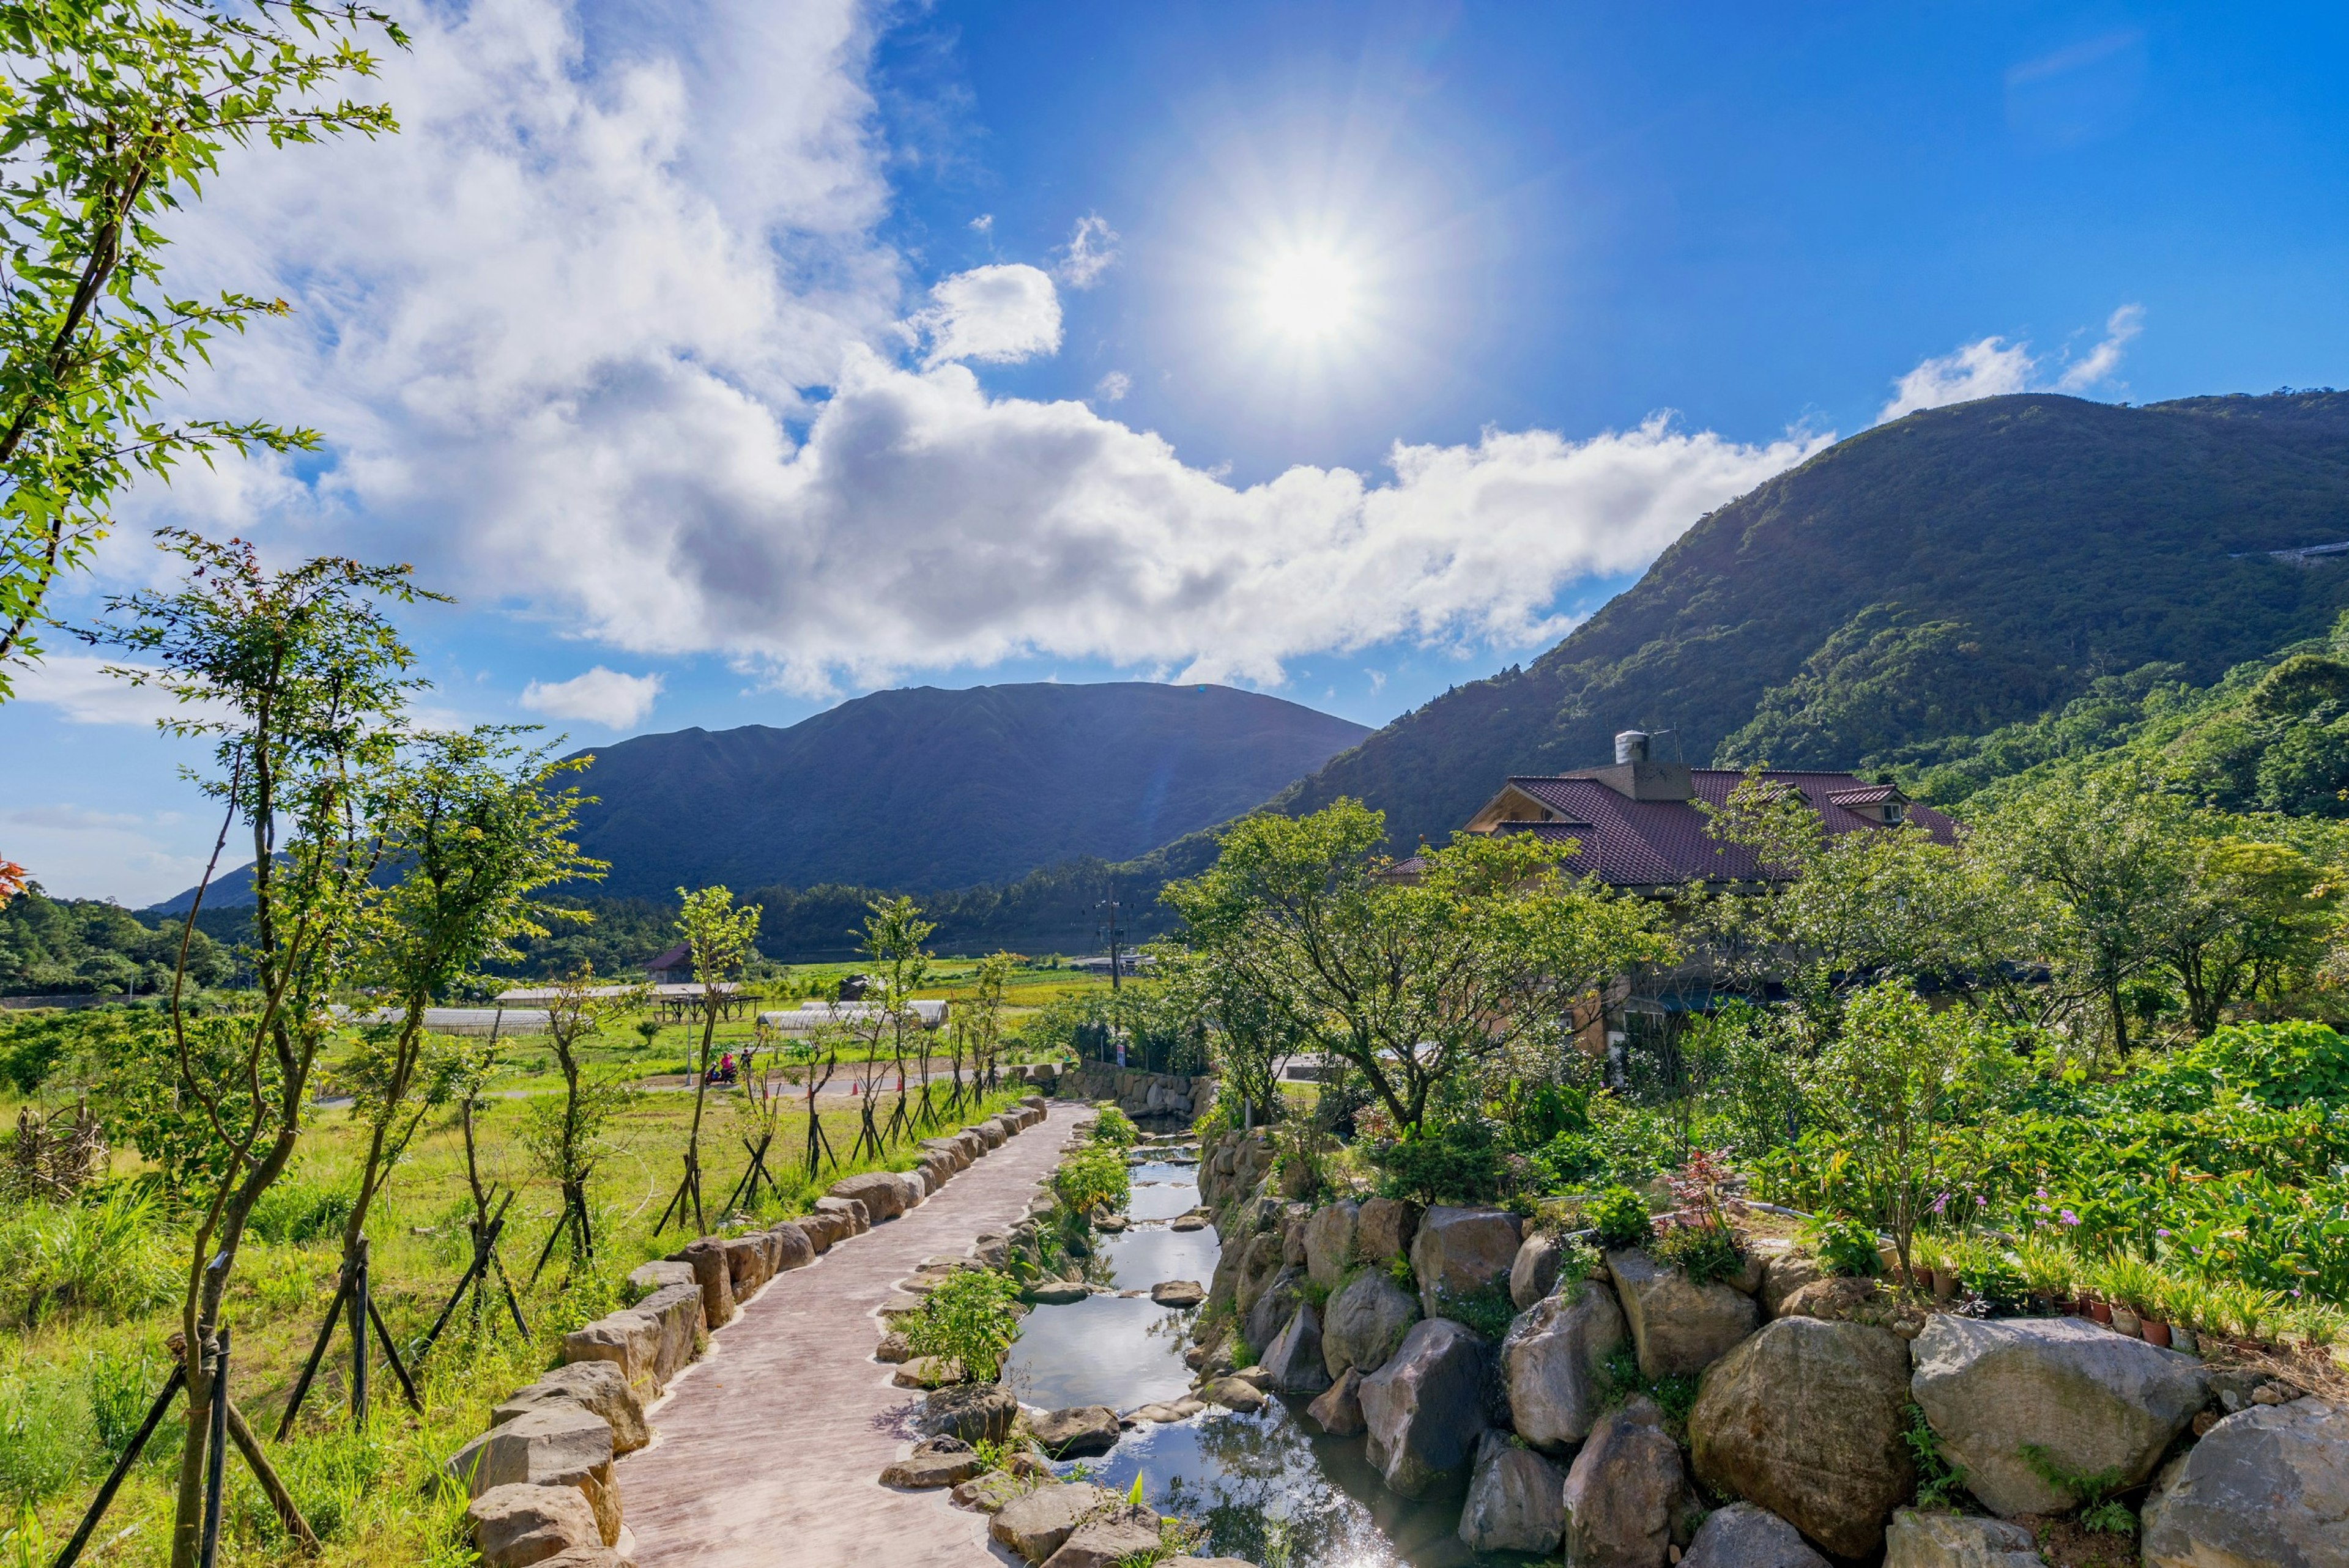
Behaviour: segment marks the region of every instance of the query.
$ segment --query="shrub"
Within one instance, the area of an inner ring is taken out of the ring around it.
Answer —
[[[1092,1142],[1111,1147],[1122,1151],[1131,1150],[1139,1141],[1140,1134],[1136,1124],[1112,1103],[1099,1106],[1097,1120],[1090,1134]]]
[[[1907,1426],[1902,1438],[1911,1455],[1917,1480],[1915,1501],[1918,1507],[1930,1510],[1956,1509],[1963,1491],[1963,1473],[1948,1460],[1920,1407],[1910,1403],[1906,1409]]]
[[[1437,1315],[1463,1324],[1487,1338],[1497,1341],[1506,1335],[1516,1312],[1506,1283],[1490,1285],[1465,1296],[1438,1288]]]
[[[1072,1150],[1062,1161],[1053,1177],[1053,1190],[1064,1211],[1072,1215],[1086,1215],[1098,1206],[1123,1208],[1131,1195],[1130,1175],[1123,1157],[1113,1147],[1093,1143]]]
[[[1702,1284],[1721,1282],[1742,1274],[1745,1257],[1736,1233],[1725,1225],[1677,1223],[1667,1226],[1656,1237],[1651,1249],[1658,1260],[1680,1270],[1692,1283]]]
[[[957,1364],[967,1377],[990,1383],[999,1376],[1002,1360],[1019,1333],[1017,1284],[1007,1275],[995,1270],[967,1270],[954,1273],[930,1292],[905,1328],[908,1346],[915,1355],[934,1357]]]
[[[1411,1201],[1423,1205],[1446,1204],[1470,1205],[1494,1202],[1500,1195],[1505,1165],[1490,1125],[1480,1120],[1464,1119],[1422,1130],[1420,1136],[1384,1143],[1373,1150],[1371,1160],[1379,1172],[1380,1195]]]
[[[274,1181],[254,1206],[247,1229],[256,1239],[282,1245],[298,1245],[339,1234],[348,1221],[356,1201],[356,1192],[348,1188],[317,1186],[296,1179]]]
[[[1602,1192],[1590,1209],[1588,1215],[1596,1240],[1601,1247],[1609,1250],[1644,1246],[1654,1237],[1653,1224],[1646,1202],[1632,1189],[1617,1184]]]
[[[145,1194],[119,1186],[95,1202],[30,1205],[0,1221],[0,1286],[20,1320],[29,1326],[61,1311],[88,1310],[116,1318],[142,1311],[171,1298],[173,1284],[159,1234],[153,1200]]]
[[[1869,1277],[1881,1273],[1881,1257],[1877,1233],[1870,1225],[1845,1215],[1823,1212],[1807,1222],[1804,1231],[1826,1274],[1839,1277]]]
[[[1578,1295],[1583,1283],[1604,1269],[1604,1262],[1599,1252],[1578,1237],[1561,1238],[1558,1243],[1558,1290],[1560,1294]]]

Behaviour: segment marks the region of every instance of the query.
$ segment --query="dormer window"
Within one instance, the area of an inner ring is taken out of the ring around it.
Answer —
[[[1887,827],[1899,827],[1905,823],[1907,799],[1895,785],[1876,784],[1830,791],[1826,798],[1831,804],[1875,824]]]
[[[1905,802],[1897,798],[1889,798],[1882,804],[1882,820],[1888,826],[1898,826],[1903,823],[1905,812]]]

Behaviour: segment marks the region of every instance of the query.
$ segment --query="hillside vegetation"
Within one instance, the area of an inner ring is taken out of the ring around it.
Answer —
[[[1841,768],[2033,719],[2092,691],[2098,680],[2160,663],[2193,685],[2327,628],[2349,598],[2349,566],[2292,564],[2262,553],[2349,539],[2349,394],[2194,398],[2136,408],[2033,393],[1918,413],[1847,439],[1699,521],[1632,587],[1541,658],[1440,696],[1279,794],[1274,807],[1294,814],[1351,795],[1386,811],[1395,841],[1442,841],[1511,772],[1553,772],[1608,760],[1614,730],[1671,729],[1689,759]]]

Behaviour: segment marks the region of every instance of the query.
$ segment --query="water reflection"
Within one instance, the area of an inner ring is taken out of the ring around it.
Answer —
[[[1192,1519],[1208,1532],[1202,1553],[1265,1562],[1273,1531],[1286,1531],[1291,1568],[1456,1568],[1535,1560],[1471,1554],[1455,1535],[1465,1484],[1415,1502],[1388,1492],[1367,1460],[1364,1439],[1331,1438],[1303,1415],[1304,1399],[1279,1398],[1253,1417],[1216,1409],[1182,1424],[1142,1426],[1127,1433],[1110,1455],[1082,1462],[1090,1475],[1123,1492],[1141,1475],[1146,1494],[1161,1511]],[[1191,1314],[1159,1308],[1145,1299],[1100,1295],[1080,1304],[1035,1308],[1007,1365],[1006,1377],[1024,1401],[1044,1408],[1103,1403],[1122,1412],[1187,1394],[1191,1374],[1181,1359]],[[1103,1238],[1087,1273],[1121,1289],[1143,1289],[1164,1279],[1211,1280],[1219,1243],[1213,1229],[1174,1233],[1163,1222],[1196,1205],[1195,1168],[1154,1161],[1133,1166],[1133,1230]],[[1077,1470],[1073,1461],[1055,1467],[1065,1475]]]

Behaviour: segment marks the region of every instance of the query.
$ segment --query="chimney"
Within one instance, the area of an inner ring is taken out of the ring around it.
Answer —
[[[1628,799],[1640,801],[1685,801],[1693,799],[1692,769],[1685,763],[1651,761],[1651,732],[1627,729],[1614,736],[1615,763],[1610,767],[1588,769],[1567,776],[1596,779]]]

